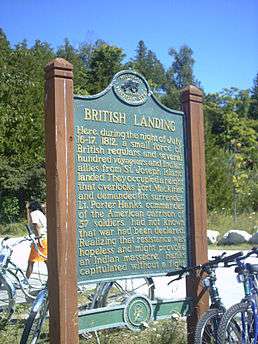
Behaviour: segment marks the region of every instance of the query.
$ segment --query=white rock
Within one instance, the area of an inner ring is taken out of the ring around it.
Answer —
[[[207,230],[208,245],[209,244],[216,244],[218,242],[218,238],[220,234],[218,231],[212,230]]]
[[[247,232],[242,230],[231,230],[227,232],[226,232],[219,242],[218,244],[222,245],[226,245],[239,244],[248,242],[252,236]]]
[[[258,244],[258,232],[257,232],[250,238],[249,242],[256,245]]]

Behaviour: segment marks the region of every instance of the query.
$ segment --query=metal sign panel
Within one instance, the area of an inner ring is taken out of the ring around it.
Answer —
[[[152,94],[146,81],[141,75],[132,71],[122,71],[114,76],[113,80],[107,89],[97,95],[84,97],[74,96],[75,163],[76,197],[78,283],[113,280],[123,278],[161,275],[188,263],[187,187],[186,182],[186,163],[184,117],[183,113],[169,109],[160,104]]]

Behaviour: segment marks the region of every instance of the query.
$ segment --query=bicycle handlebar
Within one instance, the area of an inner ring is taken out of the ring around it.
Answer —
[[[186,274],[197,270],[201,270],[205,271],[207,268],[212,267],[210,268],[215,267],[220,263],[224,263],[224,266],[227,266],[228,263],[233,261],[242,256],[243,256],[243,252],[241,251],[234,254],[225,257],[226,252],[224,252],[220,255],[216,256],[211,260],[206,263],[188,267],[181,267],[181,270],[171,271],[173,272],[168,272],[166,276],[178,276],[178,278],[171,281],[170,283],[174,281],[179,280]]]
[[[14,247],[25,241],[27,241],[32,242],[38,254],[45,259],[47,259],[47,256],[43,255],[40,251],[36,242],[36,240],[40,240],[41,237],[39,237],[35,236],[28,225],[26,225],[27,230],[28,232],[28,236],[26,236],[21,239],[17,241],[13,244],[11,245],[7,245],[8,248],[12,250]],[[5,237],[1,242],[1,246],[4,247],[4,242],[12,238],[8,237]]]
[[[241,257],[241,261],[243,259],[245,259],[254,254],[258,255],[258,247],[253,247],[247,254]]]

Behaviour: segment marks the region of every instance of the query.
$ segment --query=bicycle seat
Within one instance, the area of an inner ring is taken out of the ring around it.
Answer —
[[[247,270],[251,273],[258,273],[258,264],[253,264],[247,263],[246,266]]]

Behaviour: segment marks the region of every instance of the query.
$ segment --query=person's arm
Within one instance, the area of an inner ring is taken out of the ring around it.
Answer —
[[[33,223],[33,226],[34,232],[37,238],[38,242],[39,245],[42,246],[40,238],[41,238],[41,226],[39,224],[35,223]]]

